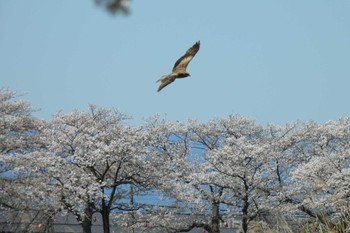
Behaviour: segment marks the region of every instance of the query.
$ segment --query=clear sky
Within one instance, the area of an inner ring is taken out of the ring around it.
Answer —
[[[61,110],[67,112],[77,109],[85,111],[90,103],[105,107],[114,107],[130,115],[137,121],[157,113],[166,119],[182,121],[190,118],[206,121],[215,117],[225,117],[231,114],[241,114],[262,123],[284,124],[289,121],[299,120],[306,121],[313,120],[323,122],[350,115],[350,1],[308,0],[283,1],[279,0],[257,0],[245,1],[225,0],[219,1],[185,0],[170,1],[164,0],[130,1],[131,15],[111,15],[102,8],[96,6],[93,0],[78,0],[70,1],[58,0],[46,1],[1,0],[0,8],[0,86],[25,94],[23,98],[40,110],[34,115],[49,120],[53,114]],[[197,40],[201,40],[201,48],[188,67],[191,77],[175,81],[157,94],[158,85],[154,82],[161,76],[170,72],[175,62]]]

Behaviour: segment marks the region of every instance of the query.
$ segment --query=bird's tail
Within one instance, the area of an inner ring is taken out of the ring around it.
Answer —
[[[160,82],[168,76],[169,75],[162,75],[161,78],[156,81],[157,82],[155,83]]]

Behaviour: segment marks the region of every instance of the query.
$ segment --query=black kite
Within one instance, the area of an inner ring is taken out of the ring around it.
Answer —
[[[189,48],[183,56],[177,60],[173,68],[172,73],[171,73],[167,75],[163,75],[157,82],[161,82],[161,83],[157,91],[159,92],[161,90],[166,86],[175,81],[175,79],[180,78],[184,78],[190,76],[190,74],[186,71],[186,67],[196,54],[200,48],[200,41],[198,41],[190,48]]]

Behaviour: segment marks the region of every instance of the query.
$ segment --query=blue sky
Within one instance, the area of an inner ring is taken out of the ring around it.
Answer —
[[[269,0],[236,1],[230,0],[217,1],[189,0],[167,1],[163,0],[131,1],[130,6],[131,12],[130,16],[112,15],[95,5],[93,0],[57,1],[44,1],[2,0],[0,4],[0,85],[27,95],[22,97],[40,110],[34,115],[49,120],[53,114],[61,110],[68,112],[74,109],[87,110],[90,103],[105,107],[114,107],[130,115],[137,121],[157,113],[170,120],[184,121],[190,118],[206,121],[215,117],[225,117],[231,114],[239,114],[253,119],[260,123],[270,123],[283,124],[289,121],[299,120],[306,121],[313,120],[322,122],[350,115],[349,101],[350,97],[350,0],[331,1],[327,0],[291,1]],[[170,72],[175,62],[197,40],[201,40],[201,48],[188,67],[191,77],[176,81],[158,93],[156,81],[162,75]]]

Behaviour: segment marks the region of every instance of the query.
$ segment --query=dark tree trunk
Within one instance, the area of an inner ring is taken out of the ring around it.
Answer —
[[[213,201],[212,206],[212,211],[211,228],[211,233],[220,233],[220,219],[219,206],[219,202],[215,201]]]
[[[81,224],[83,229],[83,233],[92,233],[91,228],[92,222],[91,224],[91,219],[89,219],[86,217],[85,217]]]
[[[242,211],[242,228],[244,233],[247,233],[248,231],[248,224],[249,220],[248,215],[248,210],[249,206],[248,195],[246,195],[244,199],[244,201]]]
[[[89,233],[93,232],[91,230],[92,223],[93,207],[94,209],[93,203],[89,203],[87,208],[85,210],[85,215],[82,220],[81,223],[81,225],[83,229],[83,233]]]
[[[54,220],[52,216],[50,216],[46,221],[46,227],[44,231],[46,233],[53,233],[54,231],[54,225],[53,227]]]
[[[102,208],[101,212],[103,224],[103,232],[106,233],[110,233],[110,223],[109,218],[110,212],[109,208],[105,202],[105,200],[102,200]]]

